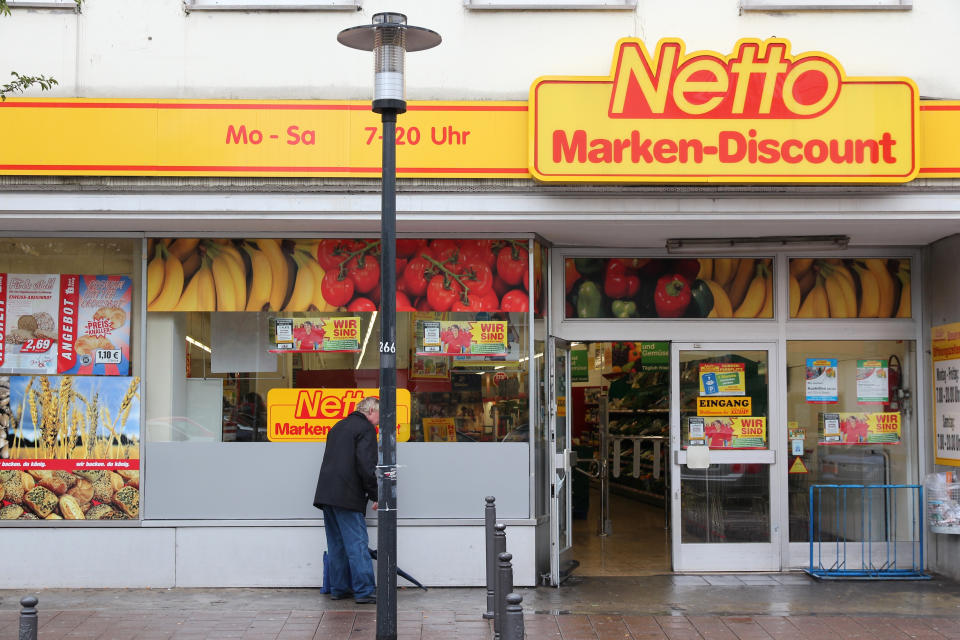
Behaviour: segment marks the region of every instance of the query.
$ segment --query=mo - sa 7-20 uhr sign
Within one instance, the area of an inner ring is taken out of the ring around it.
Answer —
[[[682,39],[661,39],[652,54],[641,40],[629,38],[618,41],[609,77],[541,77],[531,85],[529,170],[539,180],[574,182],[906,182],[916,177],[919,104],[918,89],[910,79],[897,77],[848,77],[837,60],[823,52],[794,53],[785,39],[740,39],[728,55],[705,50],[687,53]]]

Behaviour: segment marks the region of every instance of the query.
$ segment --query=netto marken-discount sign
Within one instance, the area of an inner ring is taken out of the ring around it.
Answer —
[[[652,57],[641,40],[629,38],[619,41],[609,77],[543,77],[533,83],[530,95],[530,173],[544,181],[689,182],[906,182],[917,176],[917,128],[919,101],[916,85],[907,78],[847,78],[838,61],[821,52],[791,55],[789,42],[783,39],[740,39],[729,56],[707,51],[687,53],[681,39],[661,39]]]

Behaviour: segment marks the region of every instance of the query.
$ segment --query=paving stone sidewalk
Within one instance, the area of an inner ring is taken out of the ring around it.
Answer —
[[[745,616],[685,615],[600,615],[531,613],[524,616],[528,640],[763,640],[825,640],[837,638],[863,640],[960,639],[960,618],[945,617],[844,615]],[[238,638],[256,640],[371,640],[375,639],[376,619],[374,611],[339,610],[335,611],[135,611],[70,610],[41,612],[39,640],[192,640]],[[447,611],[400,611],[398,615],[398,640],[489,640],[493,636],[490,624],[473,613],[466,614]],[[18,613],[0,610],[0,640],[18,638]]]

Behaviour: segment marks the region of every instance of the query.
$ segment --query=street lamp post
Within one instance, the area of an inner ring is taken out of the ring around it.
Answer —
[[[399,13],[378,13],[373,16],[372,24],[345,29],[338,34],[338,41],[347,47],[375,52],[375,89],[372,110],[381,114],[382,128],[381,281],[380,394],[380,437],[377,473],[378,482],[377,609],[376,640],[393,640],[397,639],[396,562],[397,537],[396,494],[396,162],[396,145],[395,136],[397,115],[406,111],[404,68],[404,52],[425,50],[441,44],[441,37],[436,32],[406,24],[406,16]]]

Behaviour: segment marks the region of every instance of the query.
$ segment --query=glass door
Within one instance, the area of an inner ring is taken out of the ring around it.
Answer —
[[[550,529],[551,535],[550,558],[550,586],[558,586],[578,564],[572,559],[571,496],[571,476],[572,470],[571,430],[569,410],[570,349],[569,342],[550,336],[547,350],[548,430],[551,463],[550,484]]]
[[[779,406],[772,401],[780,370],[776,364],[776,345],[763,343],[674,343],[671,350],[671,494],[673,567],[675,571],[778,571],[781,567],[780,509],[782,449],[785,444]]]

